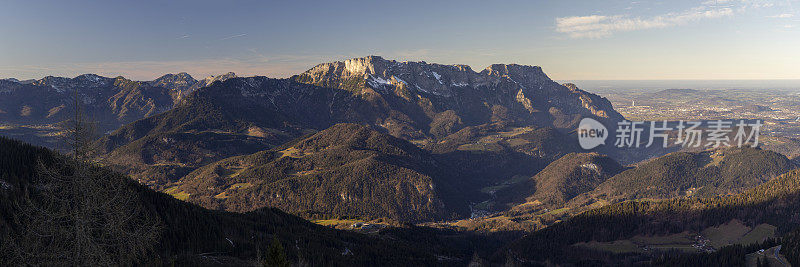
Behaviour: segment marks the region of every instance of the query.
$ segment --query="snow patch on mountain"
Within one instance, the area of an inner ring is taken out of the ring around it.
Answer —
[[[66,90],[65,89],[55,85],[52,85],[51,83],[50,87],[54,89],[55,90],[57,91],[55,92],[62,93],[66,92]]]
[[[372,75],[368,75],[368,77],[366,80],[367,84],[372,88],[382,90],[380,91],[386,92],[386,86],[392,85],[390,81],[381,77],[377,77]]]
[[[201,87],[209,86],[215,82],[220,81],[218,82],[223,82],[229,79],[237,77],[235,73],[231,72],[222,75],[214,76],[210,76],[206,78],[201,81],[202,85]]]
[[[441,79],[441,75],[434,71],[431,71],[431,73],[436,79],[440,84],[444,84],[444,83]]]
[[[370,75],[370,80],[368,80],[374,84],[383,85],[389,85],[391,84],[390,81],[381,77],[377,77],[373,76]]]
[[[426,93],[431,94],[433,93],[429,91],[424,89],[418,85],[416,85],[414,86],[418,89],[416,90]]]
[[[396,82],[401,83],[407,85],[408,85],[408,83],[396,76],[392,76],[392,77]]]

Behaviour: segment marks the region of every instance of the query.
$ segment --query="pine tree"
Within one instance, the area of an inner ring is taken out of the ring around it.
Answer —
[[[273,237],[272,243],[270,244],[267,255],[267,258],[265,259],[264,266],[271,267],[281,267],[290,266],[288,261],[283,247],[281,243],[277,237]]]
[[[57,157],[49,162],[39,160],[36,170],[36,180],[32,181],[34,186],[18,205],[20,215],[15,222],[21,229],[10,237],[13,258],[17,265],[47,265],[102,266],[131,265],[142,259],[152,250],[161,230],[160,220],[146,211],[139,203],[137,194],[130,181],[124,176],[102,169],[93,161],[94,155],[91,143],[93,139],[93,125],[85,119],[76,89],[73,99],[75,117],[69,122],[65,137],[70,149],[69,157]]]

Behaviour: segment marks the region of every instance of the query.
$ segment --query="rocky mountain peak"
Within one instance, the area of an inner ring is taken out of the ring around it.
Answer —
[[[110,78],[103,77],[96,74],[83,74],[74,78],[75,80],[83,82],[101,82],[101,81],[109,79]]]
[[[41,79],[37,80],[32,84],[36,85],[40,85],[44,86],[56,84],[62,84],[66,83],[69,79],[70,78],[60,77],[50,76],[46,76]]]
[[[366,56],[368,57],[350,59],[343,62],[344,68],[348,72],[352,74],[374,74],[382,72],[385,68],[388,61],[379,56]]]
[[[189,79],[194,80],[192,76],[185,72],[180,72],[180,73],[173,75],[182,79]]]
[[[72,78],[48,76],[30,83],[39,86],[48,86],[60,93],[70,91],[76,88],[85,89],[94,89],[104,87],[110,84],[114,79],[101,76],[94,74],[85,74]]]
[[[405,86],[415,91],[442,96],[452,96],[452,90],[457,87],[474,87],[499,78],[508,78],[520,83],[540,83],[550,80],[538,66],[529,66],[513,64],[494,64],[477,74],[470,66],[461,64],[451,65],[434,64],[421,61],[417,62],[388,60],[378,56],[365,57],[320,64],[296,77],[297,81],[323,86],[333,87],[350,90],[356,90],[367,87],[385,92],[388,85]]]
[[[546,81],[551,81],[549,77],[544,73],[541,67],[535,66],[512,64],[493,64],[481,72],[481,74],[499,77],[506,77],[518,82],[527,82],[534,83]]]
[[[385,99],[399,98],[410,103],[432,101],[431,112],[440,112],[450,109],[457,110],[463,108],[463,97],[479,97],[490,103],[504,105],[517,102],[528,116],[538,112],[545,112],[559,118],[559,128],[568,128],[573,126],[576,116],[596,116],[600,118],[614,120],[622,117],[612,109],[609,101],[598,96],[581,90],[574,86],[563,86],[551,80],[543,71],[541,67],[515,64],[493,64],[480,72],[476,72],[466,65],[446,65],[432,63],[388,60],[378,56],[365,57],[320,64],[309,70],[292,78],[298,82],[320,86],[345,90],[358,94],[376,94]]]
[[[183,101],[186,97],[186,96],[200,88],[212,85],[213,83],[218,81],[221,82],[228,80],[228,79],[237,78],[236,74],[232,72],[229,72],[224,74],[213,76],[209,76],[200,81],[196,81],[189,86],[185,87],[181,87],[175,88],[173,96],[175,104]],[[181,77],[184,79],[191,78],[191,80],[195,80],[185,73],[180,73],[175,76]]]
[[[167,88],[171,90],[177,90],[181,91],[186,89],[192,86],[198,82],[192,76],[184,72],[176,74],[167,74],[160,77],[150,82],[151,85],[156,86]]]
[[[581,91],[575,84],[571,83],[563,83],[562,85],[567,88],[574,92]]]
[[[7,79],[2,79],[2,81],[7,82],[22,84],[30,84],[36,81],[35,79],[21,80],[14,78],[5,78]]]
[[[231,72],[228,72],[228,73],[220,75],[214,76],[213,75],[206,78],[202,80],[197,84],[201,84],[200,88],[201,87],[207,86],[212,84],[215,82],[220,81],[224,81],[228,79],[235,78],[237,77],[235,73]],[[195,87],[197,86],[192,86]]]
[[[192,84],[197,81],[192,76],[185,72],[181,72],[177,74],[166,74],[154,80],[153,82],[167,82],[165,81],[174,82],[180,82]]]
[[[376,74],[382,74],[386,69],[389,64],[395,61],[388,61],[378,56],[368,56],[366,57],[349,59],[344,61],[338,61],[319,64],[306,72],[302,73],[309,76],[315,81],[334,78],[330,76],[337,76],[344,79],[352,77],[363,77]]]
[[[456,64],[452,66],[454,67],[460,71],[467,72],[474,72],[470,66],[469,65],[461,64]]]

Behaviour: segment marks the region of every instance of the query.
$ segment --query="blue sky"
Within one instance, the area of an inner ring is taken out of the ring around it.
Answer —
[[[540,66],[553,78],[559,80],[725,79],[800,79],[800,0],[607,1],[32,1],[5,0],[0,3],[0,77],[35,78],[51,75],[72,77],[86,72],[148,80],[166,73],[187,72],[197,77],[233,71],[240,75],[260,75],[284,77],[299,73],[319,63],[369,55],[380,55],[389,59],[435,62],[446,64],[469,64],[477,71],[493,63],[514,63]]]

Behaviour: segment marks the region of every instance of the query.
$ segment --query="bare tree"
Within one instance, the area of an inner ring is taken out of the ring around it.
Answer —
[[[16,224],[19,228],[9,239],[7,246],[16,264],[33,265],[55,265],[94,266],[130,265],[145,257],[153,248],[160,234],[161,224],[158,218],[143,208],[131,181],[126,177],[99,167],[94,160],[95,156],[92,147],[94,125],[87,121],[81,107],[81,101],[77,89],[73,97],[74,117],[69,121],[65,136],[71,151],[68,157],[56,157],[51,163],[39,160],[35,185],[18,206],[20,211]]]

